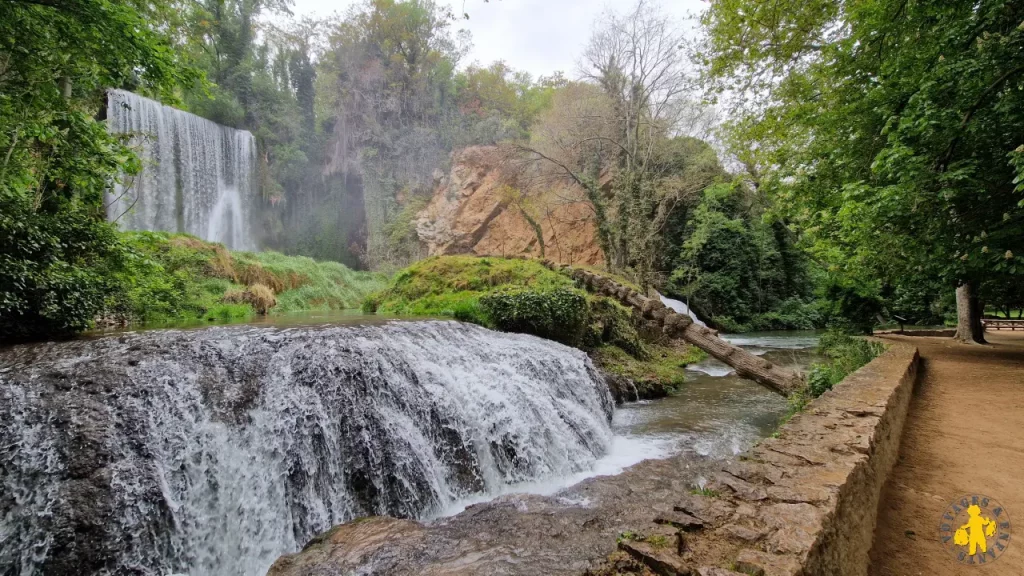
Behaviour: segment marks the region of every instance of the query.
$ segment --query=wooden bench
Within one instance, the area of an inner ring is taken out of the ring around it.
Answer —
[[[981,320],[986,330],[1015,330],[1019,329],[1024,330],[1024,319],[1003,319],[988,318]]]

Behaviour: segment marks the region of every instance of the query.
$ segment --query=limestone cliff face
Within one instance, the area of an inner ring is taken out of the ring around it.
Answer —
[[[451,171],[447,174],[436,171],[433,197],[426,208],[420,212],[417,227],[419,238],[426,246],[430,255],[472,254],[497,256],[540,255],[541,251],[535,227],[530,222],[530,218],[541,228],[546,257],[558,263],[595,265],[603,263],[604,255],[598,243],[594,215],[582,188],[562,178],[543,175],[518,163],[508,161],[496,147],[473,147],[453,152]]]

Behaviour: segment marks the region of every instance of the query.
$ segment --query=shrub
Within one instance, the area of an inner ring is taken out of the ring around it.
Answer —
[[[50,211],[34,208],[30,200],[15,196],[0,200],[0,341],[9,341],[69,335],[88,328],[101,311],[113,283],[109,271],[116,269],[124,256],[123,248],[111,226],[86,209],[70,206]]]
[[[826,362],[813,365],[808,375],[808,385],[807,392],[810,397],[817,397],[829,390],[847,376],[877,357],[884,349],[881,344],[852,336],[847,333],[832,330],[822,336],[819,346],[819,352],[827,358]]]
[[[270,288],[262,284],[254,284],[247,289],[250,296],[249,302],[253,307],[257,313],[264,315],[272,308],[277,305],[277,301],[275,297],[274,291]]]
[[[601,297],[593,297],[589,304],[589,315],[583,345],[588,348],[597,348],[605,344],[610,344],[623,350],[635,358],[643,360],[648,359],[650,355],[633,324],[631,311],[612,299]]]
[[[877,317],[883,310],[882,300],[878,294],[878,288],[874,284],[836,277],[829,277],[821,290],[823,314],[830,328],[846,332],[870,334],[876,322]]]
[[[728,334],[738,334],[752,331],[752,327],[748,324],[744,324],[736,321],[730,316],[719,316],[714,318],[713,323],[715,327]]]
[[[805,303],[798,298],[791,298],[782,302],[775,310],[754,316],[749,326],[754,330],[762,331],[781,330],[808,330],[820,325],[821,319],[816,307]]]
[[[395,274],[387,288],[368,297],[363,302],[363,311],[387,314],[454,317],[457,310],[461,316],[479,324],[494,327],[479,304],[480,297],[490,292],[528,287],[532,290],[543,292],[558,288],[571,288],[574,284],[570,278],[547,269],[538,262],[527,260],[462,256],[445,256],[425,259]]]
[[[575,346],[580,344],[588,316],[588,307],[585,295],[577,289],[557,288],[549,291],[541,291],[529,289],[509,289],[484,295],[480,299],[480,304],[490,320],[497,328],[507,331],[527,333]]]

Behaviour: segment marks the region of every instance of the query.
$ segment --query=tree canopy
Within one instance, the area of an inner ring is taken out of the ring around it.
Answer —
[[[0,338],[74,332],[89,326],[111,291],[109,271],[124,257],[111,226],[105,222],[104,193],[118,175],[139,171],[138,160],[122,140],[108,133],[105,124],[96,117],[104,107],[104,90],[110,87],[127,87],[174,101],[174,88],[196,82],[199,72],[185,64],[167,36],[156,31],[146,19],[157,14],[148,2],[105,0],[12,0],[0,4],[0,251]]]
[[[777,208],[802,235],[804,244],[830,273],[873,285],[882,294],[922,284],[976,288],[984,282],[1019,282],[1024,270],[1024,186],[1024,5],[1006,0],[985,0],[973,3],[920,0],[773,2],[730,0],[713,3],[703,19],[708,35],[702,58],[709,87],[733,113],[732,136],[737,155],[751,169],[760,185],[778,199]]]

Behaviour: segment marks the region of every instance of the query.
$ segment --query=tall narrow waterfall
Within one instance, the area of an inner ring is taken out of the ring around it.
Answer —
[[[567,475],[587,469],[611,447],[611,400],[604,382],[584,353],[531,336],[502,334],[455,322],[395,322],[378,326],[294,328],[223,327],[192,331],[151,331],[97,339],[16,347],[0,352],[0,516],[0,574],[57,576],[103,574],[123,575],[262,576],[279,555],[293,551],[330,526],[370,513],[422,518],[472,494],[495,492],[509,483]]]
[[[108,94],[108,127],[111,132],[136,135],[134,141],[143,162],[142,172],[123,184],[119,183],[108,195],[108,217],[127,229],[187,232],[210,241],[221,242],[234,249],[255,249],[249,230],[249,205],[254,196],[253,184],[256,153],[255,140],[250,132],[228,128],[194,115],[126,91],[112,90]]]
[[[701,320],[689,307],[686,303],[678,300],[672,299],[658,293],[658,295],[663,304],[677,313],[687,315],[699,326],[706,326],[706,323]]]

